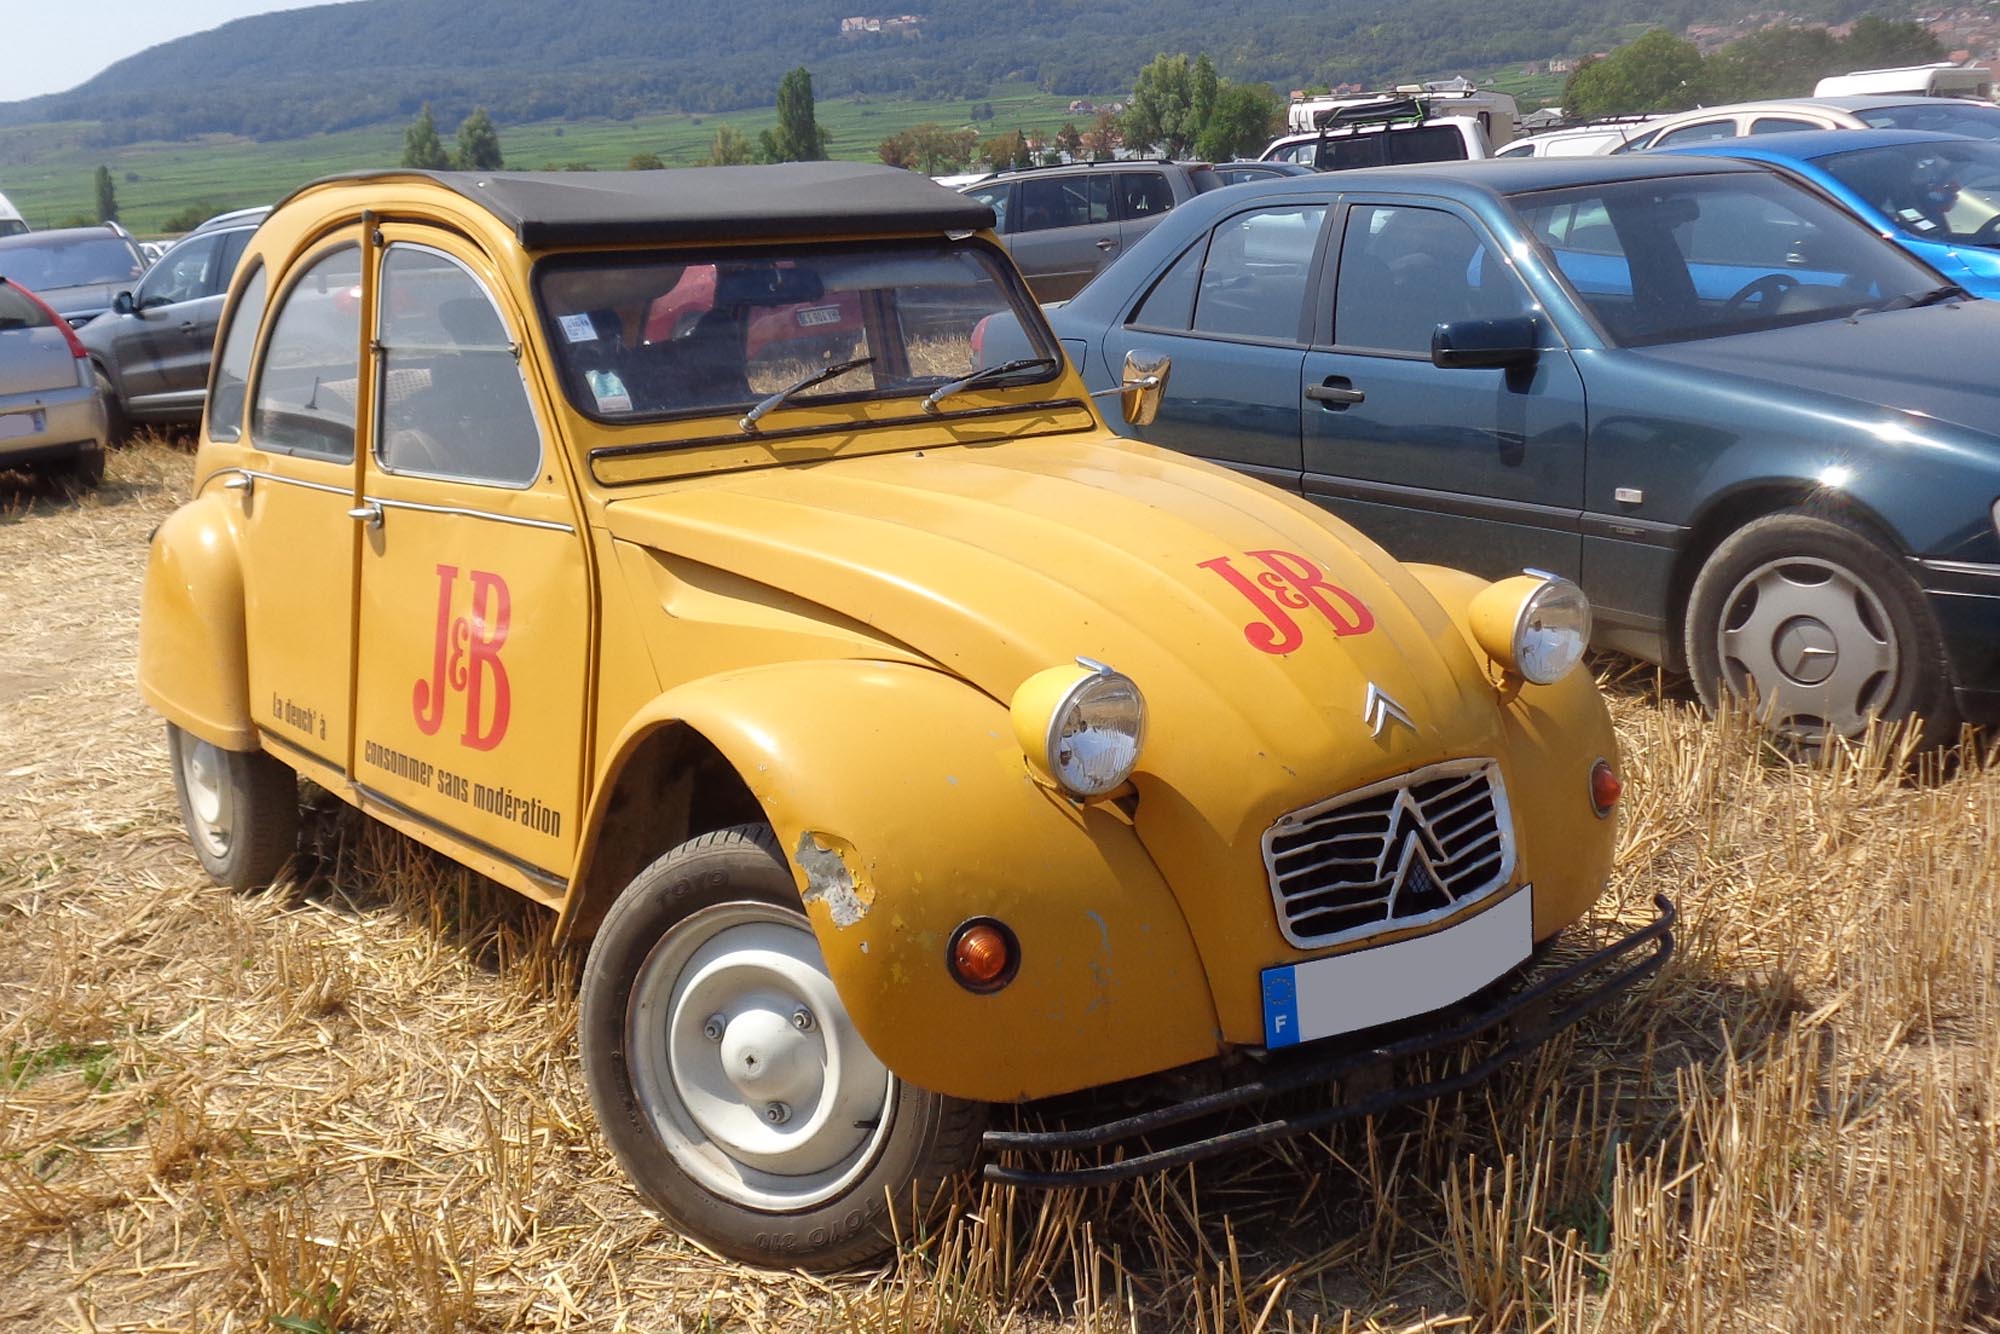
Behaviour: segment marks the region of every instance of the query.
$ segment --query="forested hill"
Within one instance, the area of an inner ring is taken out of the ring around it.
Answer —
[[[1750,0],[1532,0],[1484,5],[1458,0],[1235,0],[783,0],[358,0],[253,17],[154,47],[68,92],[0,106],[0,124],[82,119],[100,122],[105,139],[136,140],[221,132],[275,139],[407,119],[427,100],[447,125],[478,102],[504,122],[672,111],[720,111],[769,104],[779,75],[800,63],[811,68],[819,96],[867,95],[977,98],[999,81],[1021,80],[1058,93],[1089,94],[1129,87],[1139,68],[1160,51],[1209,51],[1225,77],[1271,81],[1279,86],[1428,75],[1600,49],[1635,23],[1671,26],[1746,13]],[[1861,0],[1798,0],[1788,12],[1832,20],[1884,5]],[[880,32],[842,33],[844,17],[895,19],[907,12],[919,21],[884,23]]]

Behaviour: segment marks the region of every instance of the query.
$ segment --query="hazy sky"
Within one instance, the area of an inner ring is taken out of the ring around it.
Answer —
[[[324,0],[0,0],[0,102],[68,90],[120,59],[172,38],[212,28],[232,19],[258,13],[304,7]]]

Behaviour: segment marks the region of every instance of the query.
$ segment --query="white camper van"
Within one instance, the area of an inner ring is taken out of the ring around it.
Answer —
[[[1990,70],[1975,66],[1960,66],[1944,63],[1854,72],[1822,78],[1815,87],[1814,97],[1895,94],[1909,94],[1991,100],[1993,92],[1993,78]]]
[[[4,195],[0,195],[0,236],[5,236],[23,233],[31,230],[25,220],[11,204]]]

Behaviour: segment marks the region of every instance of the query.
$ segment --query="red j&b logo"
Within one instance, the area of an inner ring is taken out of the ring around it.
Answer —
[[[1376,625],[1372,613],[1356,596],[1328,580],[1318,566],[1300,554],[1279,550],[1262,550],[1245,553],[1265,568],[1249,572],[1237,569],[1228,555],[1201,562],[1198,567],[1213,571],[1251,603],[1261,619],[1244,626],[1244,636],[1252,646],[1272,655],[1292,652],[1304,644],[1305,628],[1293,612],[1315,611],[1330,624],[1336,637],[1367,633]]]
[[[413,692],[413,711],[417,725],[425,735],[435,735],[443,725],[448,697],[454,694],[464,697],[464,725],[460,743],[477,751],[493,750],[505,737],[511,708],[510,684],[500,653],[509,633],[511,606],[506,581],[497,573],[469,570],[470,602],[468,614],[452,617],[459,572],[455,565],[437,565],[439,584],[432,669],[429,678],[416,681]]]

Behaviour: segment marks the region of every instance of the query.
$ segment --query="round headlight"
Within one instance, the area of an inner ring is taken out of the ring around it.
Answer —
[[[1144,739],[1146,711],[1143,695],[1133,680],[1101,664],[1081,659],[1077,666],[1048,669],[1029,678],[1015,693],[1010,708],[1016,735],[1030,761],[1043,777],[1078,798],[1101,796],[1124,784],[1136,766]]]
[[[1579,664],[1588,645],[1592,620],[1590,603],[1579,587],[1565,579],[1548,580],[1524,602],[1514,635],[1514,656],[1520,674],[1531,683],[1547,685],[1560,680]]]
[[[1559,681],[1578,665],[1589,643],[1592,618],[1588,599],[1573,582],[1537,572],[1502,580],[1481,591],[1471,603],[1469,619],[1476,641],[1503,669],[1534,684],[1545,685]]]

